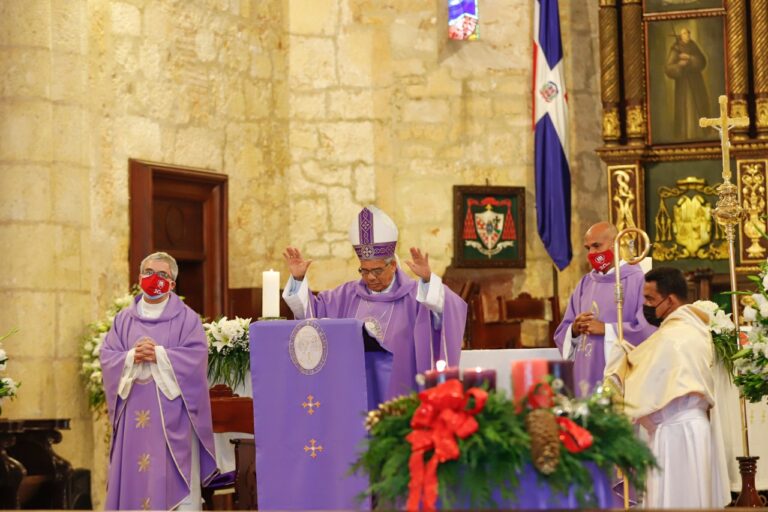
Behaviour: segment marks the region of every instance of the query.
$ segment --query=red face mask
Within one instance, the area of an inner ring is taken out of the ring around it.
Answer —
[[[599,272],[603,272],[609,268],[610,268],[613,263],[614,259],[614,255],[612,250],[608,249],[601,252],[588,254],[588,258],[591,265],[595,270]]]
[[[141,278],[140,285],[147,297],[151,299],[156,299],[167,293],[170,289],[170,280],[164,278],[155,273]]]

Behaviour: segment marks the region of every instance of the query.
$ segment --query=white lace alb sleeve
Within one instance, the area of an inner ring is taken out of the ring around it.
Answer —
[[[618,342],[618,336],[614,324],[605,323],[604,346],[604,355],[606,363],[606,368],[611,367],[616,364],[619,359],[625,355],[625,350]]]
[[[297,281],[290,275],[283,292],[282,297],[293,313],[296,319],[304,319],[308,317],[309,305],[309,288],[308,279],[306,275],[302,281]]]
[[[564,341],[562,349],[562,355],[563,359],[568,360],[573,360],[575,357],[575,348],[577,341],[573,339],[572,332],[572,326],[569,327],[566,332],[564,337]]]
[[[150,366],[153,378],[158,388],[169,400],[174,400],[182,394],[174,373],[171,362],[164,347],[157,345],[155,349],[156,364],[151,364]]]
[[[122,372],[118,388],[118,394],[122,399],[126,399],[130,393],[133,381],[134,381],[138,373],[138,365],[134,364],[135,353],[135,349],[131,349],[126,355]]]
[[[444,308],[445,298],[445,291],[441,278],[432,272],[429,283],[420,279],[418,280],[417,301],[425,305],[432,313],[434,327],[439,329],[442,321],[442,313]]]

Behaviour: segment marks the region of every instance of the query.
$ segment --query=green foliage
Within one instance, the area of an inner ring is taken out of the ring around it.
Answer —
[[[505,501],[514,499],[520,472],[531,463],[531,439],[525,427],[527,408],[517,413],[512,403],[503,393],[490,393],[485,407],[476,417],[479,424],[478,432],[464,439],[459,439],[460,457],[438,466],[439,493],[443,506],[449,508],[461,499],[469,499],[470,507],[493,508],[499,505],[493,501],[492,494],[497,489]],[[564,494],[573,486],[583,506],[595,505],[592,476],[583,463],[592,462],[607,473],[619,467],[637,489],[644,488],[648,470],[656,465],[649,448],[635,437],[633,427],[626,417],[615,412],[609,400],[602,396],[595,396],[585,401],[573,401],[563,397],[571,411],[581,406],[582,415],[571,415],[572,419],[592,433],[594,441],[591,447],[579,453],[571,453],[561,446],[561,459],[556,471],[548,476],[538,474],[539,481]],[[411,431],[410,420],[420,403],[416,394],[398,399],[399,409],[405,412],[396,415],[382,414],[378,422],[373,425],[363,453],[352,469],[356,472],[361,471],[369,476],[370,485],[365,494],[377,496],[379,507],[395,508],[403,504],[408,494],[410,445],[405,438]],[[431,451],[425,454],[425,461],[433,455]]]
[[[225,384],[233,390],[237,389],[240,385],[244,384],[247,377],[250,366],[250,353],[243,350],[234,350],[227,354],[223,354],[214,350],[210,350],[208,358],[208,370],[207,372],[209,383],[216,383]]]
[[[744,314],[745,319],[752,320],[752,327],[748,335],[747,341],[743,348],[731,356],[736,372],[733,381],[739,388],[743,396],[751,402],[758,402],[768,395],[768,311],[768,291],[766,287],[768,283],[768,261],[761,263],[759,275],[749,277],[756,285],[756,293],[751,294],[749,306],[745,307]]]
[[[239,318],[229,319],[223,317],[216,321],[203,324],[205,330],[209,348],[208,361],[208,379],[211,384],[225,384],[234,390],[246,380],[250,367],[250,353],[249,334],[250,318]]]
[[[134,298],[140,291],[135,284],[128,293],[114,299],[107,308],[102,318],[87,325],[87,332],[81,340],[80,350],[81,366],[80,372],[87,394],[89,407],[98,416],[105,413],[107,408],[103,382],[102,370],[99,358],[100,350],[117,314],[123,309],[130,306],[133,302]]]
[[[722,363],[731,380],[733,380],[734,369],[733,360],[734,355],[737,353],[739,347],[735,330],[719,333],[717,334],[713,332],[712,335],[716,358]]]

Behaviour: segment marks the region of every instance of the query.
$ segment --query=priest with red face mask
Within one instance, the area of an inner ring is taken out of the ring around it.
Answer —
[[[555,333],[555,341],[564,359],[574,360],[575,393],[578,397],[589,394],[597,384],[603,381],[606,359],[617,339],[617,314],[615,292],[615,271],[616,257],[612,249],[617,230],[611,223],[601,222],[590,227],[584,238],[584,245],[592,271],[582,278],[571,296],[562,321]],[[623,314],[623,328],[624,338],[633,345],[638,345],[655,331],[655,327],[648,323],[643,314],[643,296],[644,274],[639,265],[626,265],[621,261],[621,281],[624,293]]]
[[[174,258],[166,253],[158,252],[146,257],[141,263],[139,281],[142,292],[131,305],[119,313],[105,339],[100,352],[105,394],[112,429],[106,510],[201,510],[201,482],[204,486],[218,474],[214,453],[211,413],[207,381],[207,343],[200,317],[173,292],[179,269]]]

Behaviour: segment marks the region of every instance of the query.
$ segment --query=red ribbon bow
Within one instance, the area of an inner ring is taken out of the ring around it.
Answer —
[[[593,442],[593,438],[590,432],[577,424],[570,419],[565,417],[557,417],[556,421],[560,429],[559,438],[561,442],[570,453],[578,453],[592,446]],[[551,387],[548,383],[538,383],[530,386],[527,396],[528,400],[528,404],[532,409],[545,408],[551,408],[554,404],[554,393]]]
[[[560,428],[559,438],[566,449],[572,453],[578,453],[592,446],[593,442],[593,438],[590,432],[577,424],[570,419],[565,417],[557,417],[556,420]]]
[[[428,389],[418,394],[421,404],[415,412],[411,421],[412,432],[405,438],[411,445],[409,494],[406,505],[406,510],[418,510],[421,502],[426,512],[434,510],[438,495],[437,467],[440,463],[459,458],[460,453],[457,438],[465,438],[476,432],[479,426],[474,416],[482,410],[487,400],[487,392],[479,388],[472,388],[464,392],[461,381],[453,379],[433,388]],[[424,456],[429,449],[434,449],[434,454],[425,465]],[[466,409],[470,397],[474,397],[476,403],[472,409]]]

